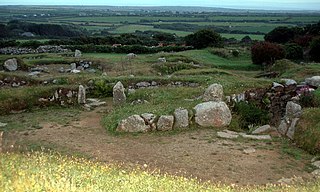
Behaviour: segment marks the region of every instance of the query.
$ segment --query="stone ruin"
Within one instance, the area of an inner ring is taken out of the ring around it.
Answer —
[[[211,93],[206,99],[207,102],[201,103],[194,107],[195,113],[196,114],[190,113],[187,109],[179,108],[175,110],[173,115],[162,115],[158,116],[154,114],[150,113],[146,113],[139,115],[133,115],[120,121],[115,131],[122,132],[137,132],[160,131],[168,131],[174,129],[187,129],[191,123],[195,123],[201,127],[214,127],[218,128],[227,126],[230,124],[232,117],[231,112],[228,107],[226,103],[223,102],[223,90],[221,85],[214,85],[209,88],[205,91]],[[124,89],[122,84],[119,81],[114,88],[114,104],[118,105],[125,103]],[[214,87],[213,91],[212,87]]]

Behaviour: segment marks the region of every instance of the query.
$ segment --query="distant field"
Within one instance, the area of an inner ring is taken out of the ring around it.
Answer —
[[[93,34],[99,34],[101,30],[107,31],[113,34],[132,33],[136,31],[157,31],[176,34],[178,36],[185,36],[202,27],[209,27],[220,28],[223,37],[240,39],[247,35],[256,40],[262,40],[264,35],[255,35],[258,33],[266,34],[278,26],[286,26],[290,27],[319,22],[320,18],[319,14],[302,13],[260,13],[246,12],[202,13],[188,13],[181,12],[178,14],[170,11],[161,13],[155,11],[145,12],[140,10],[138,11],[112,12],[101,9],[89,9],[84,8],[78,9],[67,7],[60,7],[59,9],[52,7],[42,8],[44,7],[30,7],[27,9],[16,7],[0,9],[0,23],[15,19],[23,20],[36,23],[67,24],[78,26],[87,30]],[[40,13],[52,14],[48,17],[34,17],[34,14],[42,14]],[[167,25],[161,27],[154,28],[155,25]],[[79,16],[83,14],[86,16]],[[236,32],[238,34],[232,34]]]
[[[159,31],[169,33],[174,33],[179,36],[185,36],[189,34],[191,34],[191,32],[180,31],[174,30],[161,29],[157,29],[152,26],[142,25],[124,25],[119,27],[114,30],[110,31],[111,33],[115,33],[119,34],[124,33],[132,33],[136,31],[136,30],[143,31]]]

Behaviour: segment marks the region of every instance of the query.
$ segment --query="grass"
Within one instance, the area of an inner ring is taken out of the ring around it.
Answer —
[[[32,87],[23,87],[12,89],[2,89],[0,93],[0,106],[1,110],[0,113],[1,115],[6,114],[13,110],[21,110],[30,109],[36,106],[39,106],[40,104],[38,100],[39,98],[52,96],[57,89],[62,87],[71,88],[76,88],[73,86],[60,86],[54,85],[56,86],[37,86],[36,88]]]
[[[39,123],[47,123],[45,122],[64,124],[68,124],[70,121],[75,120],[80,111],[78,108],[54,107],[47,107],[49,108],[45,108],[38,110],[34,110],[30,112],[26,113],[14,114],[0,116],[0,122],[5,123],[7,123],[7,126],[3,127],[0,128],[0,131],[12,131],[10,130],[19,131],[37,129],[43,128],[41,127],[43,126]]]
[[[303,115],[299,121],[295,135],[295,140],[297,144],[305,150],[309,151],[309,152],[314,154],[320,152],[320,108],[308,108],[303,111]]]
[[[301,185],[297,184],[292,186],[283,185],[249,186],[239,187],[241,186],[215,184],[204,182],[200,182],[195,179],[169,175],[158,171],[149,172],[144,168],[136,168],[126,169],[119,165],[111,164],[105,164],[81,158],[64,156],[57,153],[32,152],[34,153],[5,153],[0,156],[0,187],[3,192],[16,191],[107,191],[191,191],[219,191],[223,192],[244,191],[260,192],[265,191],[303,191],[307,192],[320,190],[320,184],[318,180],[314,182]]]
[[[166,33],[173,33],[179,36],[185,36],[191,34],[191,32],[181,31],[176,30],[162,29],[157,29],[152,26],[148,25],[125,25],[118,27],[114,30],[109,31],[112,33],[117,33],[115,34],[122,33],[133,33],[137,30],[142,31],[158,31]]]

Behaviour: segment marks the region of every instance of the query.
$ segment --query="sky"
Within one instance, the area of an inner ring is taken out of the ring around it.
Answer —
[[[0,5],[99,5],[122,6],[195,6],[214,7],[229,8],[252,9],[264,9],[287,10],[320,10],[320,0],[0,0]]]

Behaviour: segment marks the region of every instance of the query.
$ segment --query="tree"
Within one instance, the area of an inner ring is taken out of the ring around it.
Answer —
[[[277,27],[265,35],[264,40],[265,38],[265,41],[276,43],[286,43],[294,39],[295,35],[295,29],[286,27]]]
[[[196,32],[185,37],[186,44],[190,46],[192,46],[198,49],[209,47],[220,47],[223,45],[223,41],[221,35],[217,33],[210,29],[203,29]]]
[[[271,65],[277,60],[285,58],[285,52],[283,48],[279,45],[274,43],[266,42],[259,42],[252,46],[251,51],[251,56],[253,64],[262,65]]]
[[[318,38],[316,38],[311,42],[309,55],[310,55],[311,60],[318,62],[320,62],[320,37]]]
[[[303,59],[303,48],[297,44],[293,43],[289,43],[291,44],[286,44],[285,47],[286,57],[287,59],[291,59],[296,60]]]

